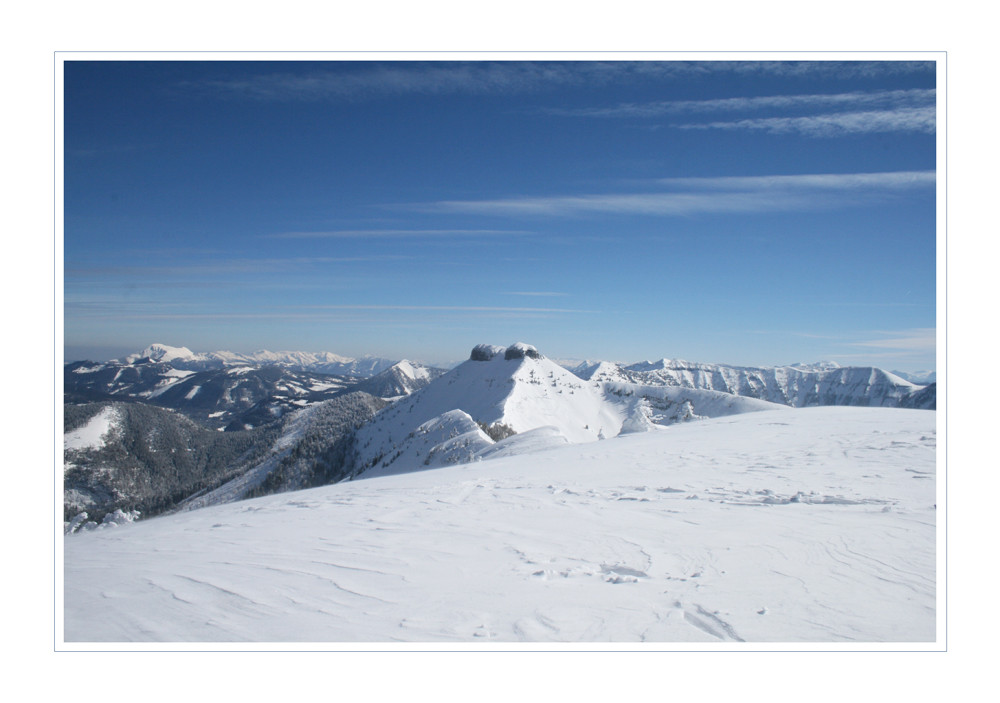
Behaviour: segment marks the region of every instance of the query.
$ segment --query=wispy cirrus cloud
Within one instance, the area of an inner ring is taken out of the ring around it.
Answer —
[[[577,216],[591,214],[629,214],[655,216],[684,216],[709,213],[757,213],[820,210],[852,205],[879,203],[892,194],[923,188],[932,188],[935,182],[934,171],[853,174],[814,174],[781,176],[662,179],[649,184],[666,190],[657,192],[592,194],[551,196],[528,196],[487,200],[445,201],[413,206],[417,210],[428,212],[504,216]]]
[[[868,173],[780,175],[740,177],[699,177],[658,179],[657,183],[670,187],[710,190],[741,191],[812,190],[838,190],[843,191],[865,189],[899,190],[922,186],[932,186],[936,180],[935,171],[901,171]]]
[[[373,316],[394,313],[403,313],[408,316],[419,315],[436,316],[444,315],[511,316],[521,317],[528,316],[579,315],[599,314],[600,310],[531,306],[472,306],[450,305],[390,304],[293,305],[263,309],[245,310],[233,305],[224,305],[209,302],[200,310],[186,304],[168,303],[152,300],[137,304],[128,301],[108,300],[104,301],[68,302],[66,306],[79,318],[100,318],[150,320],[238,320],[249,319],[272,320],[346,320],[369,319]]]
[[[315,309],[332,310],[344,310],[383,311],[387,310],[406,311],[460,312],[548,313],[597,313],[601,311],[594,310],[563,308],[539,307],[480,306],[404,305],[375,305],[363,304],[361,305],[333,305],[311,306]]]
[[[400,61],[364,63],[330,62],[327,68],[301,72],[271,72],[182,83],[178,88],[225,97],[237,97],[265,101],[299,101],[352,100],[413,94],[435,95],[448,94],[503,94],[529,92],[555,86],[578,85],[604,85],[614,82],[655,78],[690,72],[678,62],[500,62],[478,61],[456,62],[422,62]]]
[[[858,346],[874,348],[907,351],[928,351],[936,348],[936,328],[918,328],[907,330],[880,332],[873,333],[884,336],[868,340],[852,342],[852,346]]]
[[[64,269],[66,279],[95,277],[99,278],[137,276],[145,277],[154,276],[193,276],[197,277],[233,274],[290,273],[311,267],[334,264],[351,264],[412,258],[402,255],[380,255],[356,257],[303,257],[223,259],[216,261],[181,263],[173,265],[128,265],[124,266],[71,264]]]
[[[760,131],[775,134],[797,134],[814,137],[833,137],[850,134],[897,132],[915,132],[933,134],[936,128],[936,109],[932,106],[884,110],[787,117],[774,117],[673,125],[678,129],[699,130],[735,130]]]
[[[614,106],[569,109],[563,108],[543,108],[542,113],[562,116],[614,118],[619,117],[648,118],[674,114],[720,112],[742,112],[781,109],[849,109],[856,112],[860,109],[923,107],[933,105],[936,95],[935,89],[900,90],[827,94],[782,95],[696,100],[676,100],[641,103],[625,103]]]
[[[419,230],[405,229],[373,229],[371,230],[340,230],[318,231],[293,231],[262,235],[262,238],[277,239],[351,239],[402,238],[473,238],[497,236],[519,236],[532,234],[533,232],[522,230],[486,229],[423,229]]]
[[[221,67],[219,77],[178,83],[177,90],[217,97],[239,98],[263,101],[299,101],[356,100],[412,94],[473,94],[522,93],[562,86],[620,85],[630,82],[680,80],[715,74],[758,75],[825,78],[865,77],[933,72],[934,62],[870,61],[584,61],[463,61],[329,62],[304,71],[283,70],[225,76]]]

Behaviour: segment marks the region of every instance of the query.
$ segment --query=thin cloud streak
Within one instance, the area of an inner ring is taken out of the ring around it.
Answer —
[[[706,190],[756,190],[791,189],[844,190],[876,188],[893,190],[932,185],[936,182],[936,173],[932,171],[900,171],[894,172],[830,174],[772,175],[774,176],[669,178],[656,180],[659,184],[681,188],[685,187]]]
[[[414,206],[418,210],[441,213],[518,216],[569,216],[600,213],[611,214],[635,214],[657,216],[683,216],[707,213],[753,213],[822,210],[846,205],[878,202],[885,193],[933,186],[936,177],[932,171],[862,174],[821,174],[817,175],[688,179],[665,179],[653,182],[688,192],[605,194],[540,197],[526,197],[473,201],[446,201]]]
[[[739,130],[762,131],[774,134],[797,134],[813,137],[833,137],[851,134],[881,133],[902,131],[933,134],[936,129],[936,107],[918,107],[884,111],[867,111],[796,117],[778,117],[747,119],[727,122],[714,122],[702,124],[671,125],[677,129],[698,130]]]
[[[850,343],[854,346],[900,350],[921,351],[928,351],[936,348],[936,330],[931,328],[884,333],[894,335],[902,335],[893,337]]]
[[[391,305],[342,305],[304,306],[276,311],[260,311],[246,312],[230,311],[174,312],[168,310],[140,309],[123,305],[108,304],[79,307],[75,310],[77,319],[179,320],[274,320],[279,321],[302,320],[329,320],[349,322],[377,322],[380,318],[372,318],[371,313],[406,313],[412,322],[412,313],[449,313],[485,315],[496,317],[528,318],[567,314],[600,314],[597,310],[531,307]],[[360,317],[349,313],[365,313]]]
[[[422,305],[324,305],[320,306],[307,306],[314,309],[337,310],[393,310],[416,311],[483,312],[537,313],[552,313],[595,314],[601,312],[597,310],[591,310],[555,308],[515,307],[483,306],[444,306]]]
[[[292,101],[353,100],[413,94],[433,95],[452,94],[506,94],[540,90],[551,86],[608,84],[613,82],[689,73],[681,65],[667,62],[424,62],[402,61],[347,67],[343,63],[334,70],[316,71],[307,74],[281,73],[260,74],[243,78],[185,82],[178,85],[179,89],[265,101]]]
[[[71,266],[66,268],[64,273],[67,278],[83,277],[130,276],[134,275],[190,276],[295,272],[305,267],[327,264],[351,264],[367,262],[394,260],[405,260],[413,257],[398,255],[386,255],[384,256],[350,257],[304,257],[261,259],[237,259],[215,262],[189,264],[172,266]]]
[[[699,100],[661,101],[649,103],[626,103],[611,107],[583,108],[579,109],[543,108],[542,113],[560,116],[583,117],[624,117],[645,118],[680,113],[743,111],[770,109],[831,108],[851,108],[856,111],[860,108],[889,107],[894,108],[913,107],[933,105],[937,91],[933,89],[915,89],[871,92],[745,97]]]
[[[383,229],[379,230],[342,230],[320,231],[298,231],[261,235],[262,238],[277,239],[328,239],[351,238],[409,238],[432,237],[478,237],[501,236],[520,236],[533,234],[529,231],[517,230],[476,229],[436,229],[420,230]]]
[[[408,61],[365,63],[330,62],[336,70],[316,70],[309,73],[276,72],[239,77],[180,82],[176,86],[177,91],[215,97],[241,98],[262,101],[352,101],[412,94],[433,95],[456,94],[506,94],[536,91],[559,86],[587,86],[687,79],[713,74],[770,75],[789,77],[837,78],[933,72],[934,62],[750,61],[669,61],[509,61],[420,62]]]

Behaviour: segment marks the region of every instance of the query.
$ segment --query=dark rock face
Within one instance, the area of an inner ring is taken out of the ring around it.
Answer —
[[[470,356],[470,360],[475,361],[488,361],[494,358],[499,352],[503,351],[503,348],[487,344],[480,344],[473,348]]]
[[[519,343],[512,345],[506,349],[504,357],[507,360],[525,358],[540,359],[544,357],[533,347],[529,345]]]
[[[899,407],[918,409],[925,409],[936,410],[936,382],[903,398],[900,402]]]

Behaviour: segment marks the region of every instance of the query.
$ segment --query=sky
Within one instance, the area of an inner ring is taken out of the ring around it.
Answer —
[[[550,358],[634,361],[664,357],[758,367],[823,360],[909,371],[936,368],[936,70],[933,62],[759,61],[326,61],[70,61],[63,63],[63,307],[65,360],[115,358],[157,342],[202,351],[304,350],[410,359],[439,365],[463,360],[475,344],[528,342]]]

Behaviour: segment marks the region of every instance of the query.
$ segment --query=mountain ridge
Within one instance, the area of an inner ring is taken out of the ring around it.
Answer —
[[[170,362],[178,369],[199,370],[247,364],[276,365],[334,375],[369,376],[379,373],[394,365],[398,361],[376,356],[365,356],[358,358],[346,357],[331,352],[277,351],[260,350],[250,353],[239,353],[228,351],[220,351],[197,353],[186,347],[175,347],[161,343],[153,343],[141,351],[111,361],[126,364],[134,364],[146,361],[163,363]]]
[[[833,405],[935,409],[937,385],[917,386],[891,373],[871,367],[841,367],[826,363],[757,369],[663,359],[624,366],[613,362],[589,362],[576,367],[576,374],[551,360],[530,344],[519,342],[506,346],[476,344],[465,362],[446,372],[403,359],[368,378],[325,375],[266,361],[230,363],[215,369],[177,368],[185,363],[201,363],[188,348],[152,345],[127,362],[75,362],[64,366],[67,412],[79,401],[123,402],[113,413],[74,406],[96,417],[92,426],[65,425],[66,467],[74,466],[73,486],[93,488],[94,500],[68,498],[65,504],[136,510],[126,490],[118,503],[100,498],[108,492],[93,478],[122,465],[122,449],[110,454],[91,444],[102,439],[117,441],[113,429],[123,416],[144,427],[162,423],[170,436],[196,436],[166,415],[126,413],[128,403],[181,413],[204,427],[239,434],[241,445],[263,460],[233,465],[230,459],[198,463],[215,476],[210,485],[191,480],[184,484],[215,492],[210,497],[188,503],[191,507],[328,482],[413,471],[539,451],[561,445],[594,442],[624,434],[654,432],[676,424],[750,412]],[[157,510],[194,497],[175,486],[165,496],[144,498],[146,510],[155,505]],[[160,451],[146,438],[142,457]],[[215,441],[199,435],[195,445],[208,448]],[[217,482],[223,478],[233,484],[222,489]],[[274,436],[280,437],[281,447],[272,446]],[[354,401],[345,398],[350,393],[361,393]],[[175,452],[182,442],[166,448]]]

